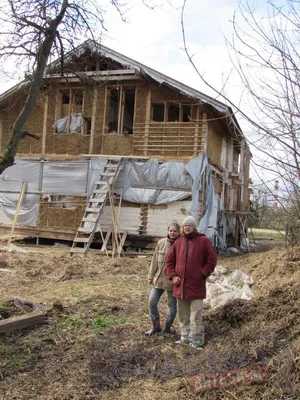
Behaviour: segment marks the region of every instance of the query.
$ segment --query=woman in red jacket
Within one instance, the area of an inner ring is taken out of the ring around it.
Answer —
[[[210,240],[203,234],[198,233],[196,229],[196,220],[191,216],[187,216],[183,222],[183,236],[177,239],[167,256],[166,263],[166,268],[168,277],[173,283],[173,295],[178,299],[178,312],[181,335],[180,343],[187,345],[193,348],[202,348],[204,341],[204,328],[202,320],[203,304],[203,300],[206,296],[206,279],[213,271],[216,265],[217,261],[216,255]]]

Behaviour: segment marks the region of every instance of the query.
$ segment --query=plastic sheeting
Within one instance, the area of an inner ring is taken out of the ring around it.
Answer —
[[[226,268],[218,264],[214,271],[211,275],[207,280],[207,296],[204,302],[209,304],[211,308],[216,308],[224,305],[231,300],[236,299],[250,300],[253,296],[251,286],[254,282],[252,277],[239,270],[228,272]]]
[[[0,177],[0,205],[2,216],[0,212],[0,223],[7,224],[7,220],[14,217],[22,182],[27,182],[27,192],[37,192],[37,194],[26,194],[18,218],[18,224],[30,226],[36,226],[39,207],[40,192],[47,195],[76,196],[85,196],[91,193],[93,184],[99,177],[107,161],[105,158],[91,158],[90,160],[75,162],[57,162],[29,161],[17,160],[15,165],[5,170]],[[114,185],[114,193],[121,194],[123,199],[130,202],[146,204],[167,204],[175,201],[187,199],[192,194],[191,210],[195,212],[198,208],[199,193],[201,189],[207,161],[206,157],[201,155],[196,159],[191,161],[187,166],[182,162],[168,162],[161,164],[155,159],[141,160],[123,160],[122,166]],[[213,195],[213,188],[211,180],[207,180],[209,191],[206,208],[205,221],[212,209]],[[166,190],[168,188],[176,190]],[[2,214],[5,213],[6,219]],[[13,191],[18,193],[9,193]]]
[[[42,176],[42,185],[40,190],[45,193],[62,195],[67,196],[84,196],[87,192],[87,180],[89,164],[88,161],[82,161],[78,162],[45,162],[44,164]]]
[[[8,168],[0,175],[0,223],[4,223],[7,224],[12,223],[14,217],[22,186],[22,182],[27,182],[27,192],[33,192],[38,191],[38,186],[40,170],[40,162],[17,161],[16,165]],[[18,225],[36,226],[36,223],[38,215],[39,205],[38,206],[39,198],[39,194],[26,194],[19,212],[18,221]]]
[[[176,162],[167,162],[159,165],[157,160],[151,159],[145,161],[126,160],[124,166],[117,179],[115,185],[115,189],[116,193],[120,193],[121,188],[123,191],[123,199],[127,201],[145,204],[166,204],[173,201],[186,199],[191,195],[192,179],[185,172],[184,164]],[[189,191],[171,190],[167,190],[164,188],[181,189],[185,189]],[[137,186],[152,187],[148,188],[137,187]]]
[[[69,130],[70,130],[70,133],[77,133],[81,132],[82,118],[82,114],[80,113],[71,113],[71,118]],[[65,117],[60,119],[55,122],[55,128],[57,133],[63,133],[67,132],[68,124],[68,117]]]
[[[202,153],[199,153],[198,157],[192,160],[186,165],[186,169],[193,179],[192,194],[192,201],[187,209],[188,214],[192,215],[197,221],[200,213],[199,206],[199,200],[200,192],[203,191],[203,184],[205,178],[206,182],[205,204],[204,213],[197,227],[197,230],[202,233],[206,232],[209,225],[209,220],[213,212],[214,208],[214,188],[212,180],[211,171],[206,154]]]
[[[0,224],[12,224],[21,190],[22,182],[27,182],[27,193],[25,196],[19,212],[17,224],[23,226],[36,226],[38,217],[40,196],[39,192],[69,196],[82,196],[86,195],[87,187],[88,161],[76,162],[52,162],[30,161],[16,160],[16,164],[6,169],[0,176]],[[35,194],[27,194],[31,192],[38,192]]]

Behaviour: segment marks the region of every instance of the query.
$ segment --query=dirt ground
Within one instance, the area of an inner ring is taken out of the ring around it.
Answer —
[[[175,345],[176,335],[146,337],[141,333],[149,327],[148,307],[147,302],[149,291],[146,279],[151,257],[147,256],[108,259],[104,256],[89,254],[85,257],[77,255],[69,256],[67,248],[41,247],[21,247],[24,251],[7,252],[4,241],[0,247],[0,310],[3,318],[22,313],[11,301],[17,296],[47,306],[47,318],[44,324],[0,336],[0,400],[35,399],[41,400],[156,399],[296,399],[300,397],[299,367],[300,353],[300,251],[296,249],[292,255],[276,243],[265,243],[245,254],[218,254],[218,263],[232,270],[239,269],[252,276],[254,297],[251,301],[235,300],[214,310],[205,309],[206,344],[202,352]],[[267,371],[265,381],[258,383],[244,383],[239,385],[193,392],[191,386],[191,377],[204,373],[238,370],[259,365]],[[160,307],[162,315],[167,311],[165,298]],[[63,307],[53,307],[53,303],[60,303]]]

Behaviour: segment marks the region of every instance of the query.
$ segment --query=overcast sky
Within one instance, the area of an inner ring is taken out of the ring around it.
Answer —
[[[130,0],[130,7],[125,15],[127,22],[122,21],[117,11],[112,7],[107,7],[105,18],[105,24],[107,31],[103,36],[103,44],[110,48],[136,60],[208,94],[212,94],[200,81],[189,62],[183,49],[183,45],[180,19],[182,0],[171,0],[172,6],[168,1],[160,0],[151,0],[157,4],[163,3],[163,5],[152,10],[144,6],[141,0]],[[230,37],[232,29],[230,21],[238,4],[238,0],[187,0],[185,12],[185,27],[188,46],[201,73],[205,72],[206,76],[221,87],[222,81],[227,74],[231,67],[225,44],[223,34]],[[21,71],[14,81],[2,75],[0,76],[1,92],[2,93],[24,77]],[[110,3],[110,0],[104,0],[103,3]]]
[[[183,42],[181,26],[181,7],[184,0],[170,0],[171,4],[165,0],[143,0],[151,2],[164,4],[152,10],[144,6],[141,0],[130,0],[130,7],[125,15],[127,22],[122,21],[116,9],[109,5],[111,0],[101,0],[108,5],[105,17],[105,24],[107,31],[103,36],[102,43],[106,46],[205,93],[213,97],[217,96],[200,80],[183,50]],[[200,72],[205,74],[206,79],[219,89],[222,87],[232,68],[225,42],[224,36],[230,39],[232,35],[232,19],[234,14],[238,9],[238,0],[187,0],[184,16],[184,22],[187,44],[189,50]],[[226,93],[234,102],[238,103],[242,90],[233,72],[226,87]],[[0,94],[24,78],[23,73],[19,72],[15,81],[0,74]],[[266,5],[266,0],[256,0],[257,10],[259,13],[259,7]],[[240,121],[242,127],[247,137],[247,126]],[[217,98],[222,102],[222,98]]]

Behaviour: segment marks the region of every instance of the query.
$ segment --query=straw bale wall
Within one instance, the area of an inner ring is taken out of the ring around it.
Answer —
[[[103,138],[103,151],[102,149],[103,154],[116,155],[124,155],[124,156],[133,154],[132,153],[132,142],[133,140],[132,135],[114,134],[108,134],[110,135],[105,135]]]
[[[146,122],[147,102],[148,97],[148,93],[150,89],[150,85],[147,83],[137,83],[136,86],[135,108],[135,113],[134,124],[139,123],[144,123]]]
[[[208,131],[207,150],[207,154],[208,158],[212,164],[219,166],[221,166],[222,143],[222,136],[223,134],[222,129],[218,124],[214,122],[210,122],[208,126]]]
[[[28,154],[41,154],[43,122],[45,96],[42,92],[38,99],[35,107],[28,120],[24,126],[24,130],[28,130],[29,132],[40,136],[40,140],[36,140],[30,137],[26,137],[19,142],[18,152]],[[2,151],[4,149],[7,143],[11,133],[11,128],[13,125],[23,107],[25,99],[25,93],[16,99],[12,101],[10,105],[5,109],[1,110],[2,120],[2,126],[1,149]]]
[[[74,203],[71,203],[75,206],[72,208],[65,208],[63,204],[72,204],[70,203],[52,203],[45,201],[41,200],[40,205],[39,211],[38,228],[54,228],[63,230],[66,229],[70,230],[72,229],[76,230],[80,224],[82,218],[84,213],[85,207],[85,198],[79,197],[74,197]]]
[[[106,97],[106,90],[105,86],[100,86],[97,90],[97,102],[95,111],[94,122],[94,136],[92,149],[91,153],[94,154],[100,154],[102,153],[101,148],[102,150],[103,138],[103,128],[105,129],[104,125],[106,112],[105,113]]]

